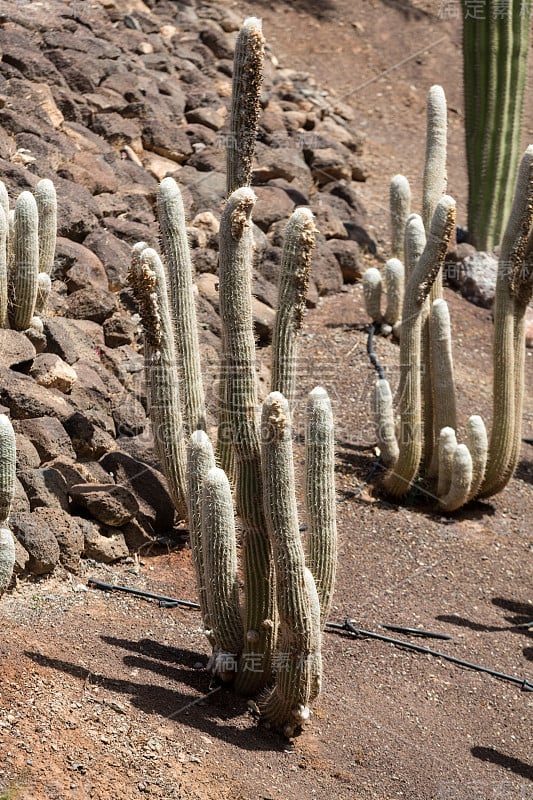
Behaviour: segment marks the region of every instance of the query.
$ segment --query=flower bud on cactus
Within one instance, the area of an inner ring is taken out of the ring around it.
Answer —
[[[250,17],[245,20],[237,38],[234,58],[232,98],[228,141],[226,150],[227,156],[227,194],[229,195],[237,189],[251,184],[253,158],[259,122],[260,108],[260,96],[263,74],[264,42],[260,19]]]

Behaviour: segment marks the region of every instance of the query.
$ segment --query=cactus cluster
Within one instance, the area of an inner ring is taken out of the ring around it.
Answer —
[[[9,418],[5,414],[0,414],[0,595],[4,592],[11,579],[15,558],[15,547],[13,537],[8,525],[8,520],[15,487],[15,471],[16,459],[15,434]]]
[[[405,224],[404,250],[406,283],[400,332],[400,422],[395,424],[391,391],[387,380],[382,377],[376,382],[375,401],[377,437],[383,461],[388,470],[383,487],[394,497],[406,496],[418,476],[425,478],[443,511],[451,512],[475,498],[489,497],[504,488],[516,467],[520,443],[525,348],[524,315],[533,290],[533,145],[528,148],[522,160],[511,213],[503,240],[499,263],[495,304],[493,422],[490,443],[482,419],[474,414],[466,422],[465,443],[458,444],[451,329],[447,304],[442,297],[442,268],[449,243],[455,227],[455,200],[444,193],[446,178],[445,99],[440,87],[432,87],[429,98],[426,164],[424,175],[424,219],[415,214],[409,215]]]
[[[213,650],[209,665],[211,672],[246,696],[257,695],[257,706],[263,718],[287,735],[292,735],[309,716],[309,705],[321,689],[320,640],[332,598],[336,564],[333,416],[329,400],[322,387],[312,391],[308,400],[306,435],[306,508],[309,533],[305,554],[296,508],[291,426],[295,387],[296,339],[302,321],[315,233],[314,219],[309,209],[299,208],[292,215],[286,227],[273,346],[272,392],[264,402],[259,420],[255,346],[251,305],[253,244],[252,213],[256,198],[250,186],[253,145],[257,132],[263,41],[259,19],[246,19],[237,41],[228,151],[228,195],[220,222],[219,285],[222,354],[216,448],[207,434],[192,279],[192,269],[180,191],[174,180],[166,177],[159,188],[158,202],[163,259],[143,242],[134,247],[130,279],[139,304],[145,335],[145,358],[149,405],[156,444],[180,516],[188,518],[203,623]]]
[[[12,328],[22,331],[34,328],[42,333],[42,324],[40,317],[44,310],[51,286],[50,274],[52,270],[56,243],[57,213],[56,193],[53,183],[46,178],[38,182],[34,194],[24,190],[17,199],[14,209],[10,210],[6,186],[0,181],[0,328]]]

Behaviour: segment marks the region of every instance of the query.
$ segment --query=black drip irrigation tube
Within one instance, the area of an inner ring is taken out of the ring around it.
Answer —
[[[374,368],[378,374],[380,379],[385,379],[385,372],[383,366],[379,362],[375,353],[374,348],[374,336],[376,329],[376,325],[373,321],[369,328],[367,343],[367,353],[371,363]]]
[[[406,649],[440,658],[469,669],[488,674],[496,678],[507,681],[519,686],[522,691],[528,692],[533,691],[533,682],[497,671],[490,668],[469,662],[439,651],[435,651],[423,646],[377,633],[368,631],[355,627],[351,620],[347,619],[343,623],[327,622],[326,626],[331,632],[345,633],[358,638],[371,638],[386,642]],[[157,600],[160,607],[173,608],[180,606],[191,609],[200,609],[200,605],[194,602],[175,598],[121,585],[114,585],[89,577],[87,586],[105,591],[120,592],[146,599]],[[446,634],[414,628],[382,624],[382,627],[408,634],[448,640],[453,637]],[[529,627],[532,623],[527,623],[518,627]]]
[[[397,646],[443,659],[468,669],[488,674],[496,678],[507,681],[519,686],[522,691],[528,692],[533,691],[533,682],[525,679],[503,673],[484,666],[475,664],[439,651],[432,650],[424,646],[368,631],[356,628],[350,620],[346,619],[343,623],[327,622],[326,626],[334,632],[341,632],[351,634],[352,636],[364,638],[371,638],[393,644]]]
[[[151,599],[158,600],[160,607],[164,607],[171,608],[179,606],[194,609],[199,609],[200,605],[194,602],[157,594],[124,586],[106,583],[93,578],[88,578],[88,587],[107,591],[120,592],[147,599]]]

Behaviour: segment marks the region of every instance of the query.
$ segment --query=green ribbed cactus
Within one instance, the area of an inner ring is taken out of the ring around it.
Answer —
[[[21,331],[40,326],[39,316],[43,314],[51,287],[50,274],[53,268],[56,243],[57,219],[57,202],[55,188],[50,180],[44,179],[37,183],[34,195],[27,191],[22,192],[17,199],[14,209],[10,210],[7,189],[0,181],[0,328],[12,327]]]
[[[25,191],[20,194],[15,206],[14,227],[14,254],[13,277],[13,327],[18,330],[25,330],[29,328],[34,314],[38,290],[39,258],[38,215],[37,205],[34,197],[29,191]]]
[[[9,418],[5,414],[0,414],[0,595],[4,592],[11,579],[15,558],[15,547],[13,538],[8,526],[8,519],[13,498],[15,483],[15,475],[16,453],[15,434]]]
[[[468,171],[468,231],[471,242],[480,250],[492,250],[499,242],[510,212],[521,149],[521,122],[526,81],[531,19],[531,0],[508,0],[502,12],[502,4],[493,0],[483,3],[483,14],[468,13],[468,0],[463,0],[463,71],[466,147]]]

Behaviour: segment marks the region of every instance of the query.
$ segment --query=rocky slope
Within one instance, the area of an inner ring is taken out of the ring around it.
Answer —
[[[140,240],[155,244],[159,233],[154,211],[157,183],[168,174],[179,180],[188,213],[196,276],[205,369],[213,379],[217,372],[220,327],[217,309],[217,225],[225,191],[225,140],[235,35],[242,21],[230,11],[202,2],[144,4],[138,0],[66,3],[49,0],[41,4],[0,2],[0,174],[13,201],[21,190],[34,188],[40,178],[52,178],[57,190],[59,211],[58,236],[53,282],[42,341],[30,342],[22,332],[0,330],[0,409],[11,416],[17,433],[18,483],[11,523],[17,538],[17,573],[48,574],[59,564],[76,573],[82,556],[111,562],[177,535],[169,493],[155,463],[143,381],[142,338],[127,276],[131,245]],[[350,132],[352,113],[348,106],[332,106],[308,75],[281,68],[268,46],[254,182],[258,200],[254,215],[256,248],[254,316],[259,344],[268,345],[274,314],[284,221],[297,204],[311,205],[321,232],[315,256],[308,304],[360,277],[363,253],[375,251],[375,244],[365,230],[366,216],[355,185],[365,179],[361,140]],[[208,400],[213,411],[215,391]]]

